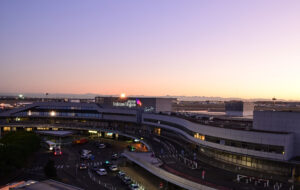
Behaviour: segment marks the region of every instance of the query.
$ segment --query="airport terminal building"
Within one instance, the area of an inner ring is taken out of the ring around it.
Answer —
[[[0,124],[2,132],[9,128],[20,129],[31,129],[42,128],[47,129],[56,128],[78,130],[93,130],[116,133],[120,135],[125,134],[137,137],[159,135],[173,140],[186,146],[192,151],[197,153],[197,158],[214,166],[230,170],[240,170],[241,167],[252,171],[258,175],[257,171],[273,175],[293,177],[300,176],[300,165],[296,158],[300,156],[298,146],[300,142],[299,138],[300,112],[254,111],[253,124],[250,128],[234,127],[227,123],[229,125],[215,125],[214,121],[204,122],[191,120],[188,118],[178,117],[175,113],[167,114],[159,113],[165,111],[171,111],[169,105],[172,100],[168,100],[135,98],[119,101],[114,98],[109,98],[97,97],[95,103],[40,102],[34,103],[23,107],[0,113]],[[134,105],[133,101],[135,101],[135,108],[142,103],[141,109],[133,109],[127,105]],[[148,112],[149,105],[153,106],[154,111]],[[166,105],[160,106],[160,101],[169,103],[161,103]]]

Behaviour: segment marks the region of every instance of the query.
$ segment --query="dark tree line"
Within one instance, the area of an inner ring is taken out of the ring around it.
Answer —
[[[8,174],[22,168],[30,155],[39,149],[40,145],[40,139],[35,133],[22,131],[18,131],[16,132],[11,132],[7,134],[0,139],[0,177]]]

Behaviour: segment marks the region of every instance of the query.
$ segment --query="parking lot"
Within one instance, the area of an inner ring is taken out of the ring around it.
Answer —
[[[141,184],[140,180],[136,181],[135,179],[140,179],[140,175],[145,175],[146,171],[139,170],[138,172],[131,172],[135,170],[131,164],[126,163],[126,159],[120,156],[124,149],[128,148],[128,145],[134,145],[126,141],[115,141],[108,139],[96,139],[84,144],[78,144],[61,147],[62,155],[56,155],[51,151],[43,149],[35,156],[35,158],[25,171],[25,176],[29,179],[35,175],[43,177],[43,168],[49,160],[54,160],[58,178],[63,182],[77,186],[86,189],[99,189],[100,187],[106,189],[129,189],[129,183],[138,183],[140,187],[135,189],[156,189],[153,187],[145,188],[145,185]],[[127,180],[127,184],[122,181],[123,177],[116,177],[120,169],[124,171],[126,170],[130,171],[131,177],[126,173],[126,174],[132,181]],[[136,151],[139,151],[139,146],[141,151],[145,151],[145,147],[137,143],[134,146]],[[158,183],[150,180],[154,179],[148,178],[148,179],[141,181],[149,185]],[[116,171],[111,171],[108,167],[115,164],[118,168]],[[102,175],[98,170],[102,168],[106,170],[107,174]],[[87,152],[84,157],[83,150],[89,151]],[[113,159],[113,155],[117,155],[117,157]],[[105,144],[104,148],[101,144]],[[85,166],[80,168],[80,166]]]

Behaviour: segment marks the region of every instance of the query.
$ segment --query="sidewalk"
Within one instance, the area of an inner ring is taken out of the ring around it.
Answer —
[[[197,157],[198,169],[191,169],[186,165],[182,162],[177,159],[176,160],[176,156],[172,158],[173,162],[174,163],[170,162],[170,156],[167,154],[172,154],[173,150],[168,147],[165,152],[164,156],[160,156],[161,148],[162,147],[160,143],[156,141],[152,141],[153,146],[157,156],[159,155],[164,163],[164,167],[163,168],[171,172],[172,171],[178,175],[194,181],[200,181],[201,183],[202,177],[202,171],[205,170],[205,181],[210,183],[219,185],[234,189],[273,189],[273,184],[269,188],[265,188],[261,186],[262,184],[255,186],[254,184],[236,183],[237,173],[225,170],[218,167],[214,167],[213,161],[203,157],[199,160],[199,154]],[[281,189],[288,189],[290,185],[286,182]],[[190,157],[186,155],[187,152],[185,148],[185,156]],[[226,167],[226,164],[223,164],[223,167]],[[175,147],[178,148],[178,146],[176,143]],[[167,139],[171,142],[173,140]],[[166,143],[164,140],[162,143]],[[296,190],[298,187],[296,185]],[[248,173],[251,174],[251,172]],[[246,172],[248,171],[243,171]]]
[[[212,190],[217,188],[215,186],[213,187],[198,183],[177,175],[161,168],[152,163],[153,157],[151,153],[137,153],[125,151],[123,154],[127,159],[135,163],[151,173],[155,175],[159,178],[169,182],[178,186],[185,189],[196,190],[200,190],[198,189],[205,190]]]

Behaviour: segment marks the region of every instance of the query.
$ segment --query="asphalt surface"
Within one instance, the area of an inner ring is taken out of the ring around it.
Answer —
[[[59,180],[65,183],[86,189],[94,190],[99,189],[117,189],[124,190],[129,188],[120,179],[116,177],[116,172],[112,172],[108,171],[108,176],[100,176],[90,169],[80,170],[78,165],[83,162],[90,168],[94,166],[101,168],[101,164],[108,160],[122,168],[131,178],[140,184],[146,189],[157,189],[161,180],[151,174],[143,169],[132,164],[128,164],[124,158],[120,158],[116,161],[111,161],[111,155],[118,152],[119,156],[130,143],[123,141],[116,141],[109,139],[101,139],[102,142],[111,144],[111,147],[102,149],[96,147],[93,140],[88,143],[80,145],[71,145],[62,147],[62,155],[56,157],[52,152],[45,149],[42,149],[33,156],[28,165],[21,173],[10,182],[24,180],[42,180],[47,179],[44,174],[43,168],[49,160],[54,160],[57,173]],[[180,141],[176,143],[165,138],[156,137],[163,141],[159,143],[151,138],[147,138],[147,142],[150,143],[156,155],[159,156],[164,163],[163,169],[171,168],[170,172],[176,172],[176,175],[201,183],[206,182],[230,189],[250,190],[259,189],[274,189],[272,183],[269,188],[265,188],[262,184],[254,185],[254,181],[246,183],[244,179],[238,184],[236,180],[236,174],[199,162],[199,167],[196,169],[191,169],[175,156],[174,158],[174,153],[180,152],[184,147],[180,145]],[[85,149],[91,150],[96,159],[93,160],[81,160],[79,151]],[[289,189],[290,186],[283,184],[281,190]],[[202,178],[202,174],[203,168],[206,172],[204,181]],[[176,187],[171,189],[177,189]],[[139,145],[135,147],[140,147]],[[141,149],[140,151],[145,151]]]
[[[77,145],[71,145],[62,147],[62,155],[55,156],[52,151],[49,151],[43,148],[35,154],[30,162],[23,172],[11,181],[9,182],[24,180],[43,180],[47,179],[44,174],[44,167],[50,159],[54,161],[57,174],[59,181],[85,189],[91,190],[102,189],[114,189],[123,190],[128,189],[128,186],[123,183],[120,179],[116,177],[117,172],[112,172],[107,168],[108,176],[100,176],[95,172],[90,169],[94,166],[101,168],[105,168],[101,164],[108,160],[112,163],[116,164],[125,170],[128,170],[132,176],[128,175],[131,178],[136,182],[140,177],[147,174],[147,171],[140,169],[138,170],[130,164],[126,164],[126,158],[120,158],[116,160],[111,160],[112,154],[116,153],[120,155],[123,151],[130,143],[123,141],[120,142],[107,139],[101,139],[101,142],[108,143],[112,146],[101,149],[95,146],[94,141],[90,141],[89,143]],[[91,150],[91,153],[95,156],[95,160],[84,160],[80,158],[80,150],[85,149]],[[80,163],[85,163],[88,167],[88,169],[79,170]],[[154,179],[147,178],[142,182],[147,182],[146,185],[149,184],[154,183]],[[140,185],[147,189],[143,184],[141,184],[139,180]],[[152,186],[151,189],[155,189]]]

